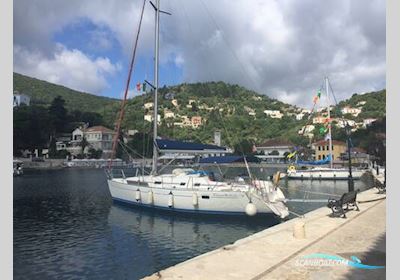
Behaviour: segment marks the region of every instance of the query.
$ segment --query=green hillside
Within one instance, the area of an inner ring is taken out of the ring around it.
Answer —
[[[210,82],[206,83],[184,84],[176,86],[161,88],[159,95],[159,113],[162,120],[159,130],[159,134],[165,137],[184,140],[188,139],[211,143],[214,130],[218,129],[222,131],[223,137],[223,144],[232,146],[244,139],[260,142],[267,138],[285,135],[297,138],[297,131],[305,121],[296,121],[294,114],[301,109],[246,89],[237,85],[232,85],[221,82]],[[144,104],[152,101],[151,93],[131,99],[127,105],[127,111],[123,127],[132,128],[146,132],[151,132],[151,123],[143,120],[144,114],[152,114],[151,110],[144,109]],[[203,124],[197,128],[185,127],[179,127],[173,124],[182,121],[182,116],[186,116],[190,119],[193,115],[202,117]],[[285,114],[281,119],[274,119],[266,116],[263,110],[279,110]],[[179,107],[174,106],[170,100],[165,98],[166,93],[173,93]],[[164,118],[164,110],[169,110],[175,114],[175,118]],[[186,107],[192,101],[191,108]],[[255,114],[250,116],[249,111]],[[286,115],[288,113],[294,116]]]
[[[161,119],[159,130],[159,136],[176,139],[200,141],[206,143],[212,142],[215,129],[222,130],[222,144],[232,147],[243,141],[247,141],[258,144],[269,138],[279,137],[287,139],[298,145],[306,145],[310,140],[297,134],[299,129],[310,122],[306,116],[301,120],[296,120],[296,114],[300,113],[302,109],[257,93],[237,85],[233,85],[222,82],[209,82],[205,83],[182,84],[175,86],[159,88],[159,112]],[[120,100],[97,96],[72,90],[64,87],[14,73],[14,89],[26,94],[32,98],[32,104],[48,106],[56,96],[60,96],[65,100],[66,108],[69,113],[76,110],[83,112],[93,112],[101,115],[103,125],[113,128],[120,104]],[[356,117],[349,115],[344,117],[360,122],[364,118],[381,118],[385,116],[386,98],[386,89],[381,91],[362,94],[355,94],[349,99],[339,103],[338,108],[341,109],[345,106],[362,107],[362,112]],[[151,134],[152,124],[144,119],[144,115],[152,115],[152,108],[145,109],[144,104],[153,102],[152,93],[150,92],[128,100],[123,125],[123,129],[137,130],[146,134]],[[186,115],[188,121],[195,116],[202,117],[202,124],[196,128],[178,126]],[[283,118],[271,118],[264,113],[265,110],[279,110]],[[171,112],[175,117],[165,118],[164,112]],[[335,127],[334,136],[342,134]],[[174,105],[171,98],[177,99],[178,106]],[[334,110],[333,114],[338,116],[339,110]],[[316,138],[324,137],[315,132]],[[363,102],[363,106],[358,106],[359,102]]]
[[[85,112],[95,112],[103,114],[105,112],[112,110],[119,110],[115,106],[119,103],[118,100],[106,97],[98,96],[92,94],[76,91],[69,88],[26,76],[17,73],[13,73],[13,84],[14,90],[27,95],[30,96],[32,104],[48,106],[56,96],[61,96],[66,102],[66,108],[71,111],[78,110]]]
[[[351,98],[343,101],[339,102],[339,107],[342,108],[346,106],[349,106],[353,108],[362,108],[362,112],[355,118],[351,119],[361,120],[367,118],[383,118],[386,114],[386,89],[383,90],[361,94],[354,93]],[[364,101],[365,105],[361,105]]]

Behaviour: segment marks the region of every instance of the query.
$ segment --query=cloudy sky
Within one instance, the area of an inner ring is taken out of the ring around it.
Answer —
[[[307,107],[311,106],[313,96],[322,83],[324,76],[328,75],[337,98],[341,100],[353,94],[385,88],[386,84],[386,9],[384,0],[200,0],[193,1],[177,0],[161,0],[162,9],[170,12],[173,16],[161,15],[160,68],[160,86],[188,82],[219,80],[240,85],[289,103]],[[14,71],[75,89],[100,95],[120,98],[124,89],[132,47],[138,24],[142,0],[73,0],[65,1],[43,0],[14,0]],[[153,78],[154,11],[147,1],[132,82],[132,89],[137,82]],[[139,93],[132,90],[131,96]]]

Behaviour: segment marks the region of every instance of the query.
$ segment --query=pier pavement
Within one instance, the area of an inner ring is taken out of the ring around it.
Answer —
[[[360,211],[347,211],[347,219],[329,217],[331,210],[326,207],[315,210],[306,214],[304,218],[296,218],[237,241],[233,244],[222,247],[156,273],[143,279],[149,280],[162,279],[257,279],[385,279],[385,269],[365,270],[348,266],[309,266],[299,265],[299,259],[307,255],[317,253],[336,255],[350,260],[351,256],[357,256],[363,264],[385,266],[386,248],[386,202],[384,194],[378,194],[377,188],[373,188],[357,195]],[[300,222],[305,222],[305,238],[300,239],[293,237],[293,227]]]

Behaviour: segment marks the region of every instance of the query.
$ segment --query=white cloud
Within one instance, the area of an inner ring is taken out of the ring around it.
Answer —
[[[161,40],[160,45],[161,63],[172,62],[182,68],[184,82],[218,80],[239,84],[279,99],[296,102],[298,105],[309,106],[308,94],[318,88],[325,75],[330,77],[338,99],[349,97],[354,92],[377,90],[385,86],[386,45],[385,24],[385,0],[338,0],[334,1],[296,0],[225,0],[215,1],[209,0],[191,1],[170,0],[161,2],[162,9],[172,12],[172,16],[161,15]],[[128,62],[139,18],[141,1],[107,0],[90,1],[14,0],[14,43],[33,53],[38,50],[49,60],[54,60],[55,47],[51,39],[52,34],[83,18],[110,31],[122,47]],[[140,37],[138,55],[152,56],[154,35],[154,10],[147,2]],[[108,47],[107,38],[99,34],[99,44]],[[27,65],[31,58],[25,57]]]
[[[99,94],[103,90],[108,87],[107,76],[115,75],[122,67],[118,64],[112,64],[108,58],[100,57],[93,59],[80,51],[75,49],[69,50],[59,43],[52,57],[45,56],[37,51],[31,51],[19,45],[14,45],[14,71],[48,81],[54,83],[63,85],[77,90]]]

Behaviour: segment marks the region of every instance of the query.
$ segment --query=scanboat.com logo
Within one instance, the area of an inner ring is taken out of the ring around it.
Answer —
[[[296,260],[296,265],[301,266],[349,266],[362,269],[380,269],[385,267],[383,266],[377,266],[362,264],[360,259],[354,256],[351,256],[351,260],[346,259],[338,256],[325,254],[316,253],[314,254],[308,255]]]

